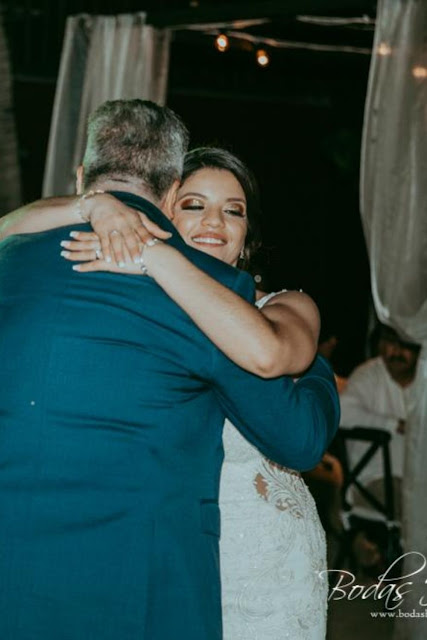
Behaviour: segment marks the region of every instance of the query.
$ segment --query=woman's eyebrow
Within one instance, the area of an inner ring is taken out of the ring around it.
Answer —
[[[185,197],[191,197],[206,198],[206,194],[204,194],[196,192],[186,192],[181,195],[179,195],[179,199],[181,199]],[[231,197],[226,199],[226,202],[237,202],[241,203],[245,205],[246,204],[246,200],[240,197],[236,196],[237,197]]]
[[[179,198],[190,196],[197,197],[205,198],[205,195],[200,193],[194,192],[186,192],[179,196]]]

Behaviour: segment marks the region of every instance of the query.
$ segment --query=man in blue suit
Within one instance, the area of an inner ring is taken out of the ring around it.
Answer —
[[[319,461],[338,424],[338,404],[332,372],[320,358],[297,384],[285,377],[267,381],[245,372],[224,357],[152,279],[107,273],[78,274],[59,256],[59,244],[71,230],[64,226],[49,232],[11,236],[2,243],[0,254],[0,592],[0,639],[10,640],[221,640],[221,616],[218,553],[219,526],[218,487],[222,456],[222,425],[227,416],[266,456],[284,465],[306,470]],[[120,137],[127,151],[119,159],[119,175],[100,143],[97,173],[90,178],[98,188],[121,188],[115,195],[173,234],[169,241],[199,267],[249,301],[255,297],[251,277],[186,245],[160,209],[168,203],[181,170],[188,134],[172,111],[139,100],[108,103],[95,113],[90,132],[109,149],[112,135]],[[126,145],[131,128],[139,128],[139,146]],[[124,126],[116,128],[118,113]]]

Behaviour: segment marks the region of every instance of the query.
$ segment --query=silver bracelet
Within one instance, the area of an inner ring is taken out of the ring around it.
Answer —
[[[143,244],[140,256],[140,268],[142,275],[149,275],[148,273],[148,269],[145,263],[144,262],[143,256],[145,251],[147,247],[151,247],[157,245],[155,244],[162,243],[161,239],[156,238],[152,238]]]
[[[76,204],[76,212],[83,221],[83,222],[88,223],[90,222],[90,216],[84,213],[82,206],[83,202],[84,201],[98,194],[104,194],[106,190],[97,189],[95,190],[91,190],[81,195]]]

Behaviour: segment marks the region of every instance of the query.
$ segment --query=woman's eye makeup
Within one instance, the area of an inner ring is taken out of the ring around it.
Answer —
[[[244,218],[243,217],[246,215],[244,209],[238,206],[228,206],[224,211],[228,214]]]
[[[195,211],[202,210],[204,207],[203,203],[200,200],[192,198],[193,199],[189,199],[183,200],[180,204],[180,208],[184,210],[193,210]]]
[[[204,211],[207,205],[205,201],[199,198],[193,197],[184,197],[179,203],[180,209],[184,211]],[[223,205],[223,212],[228,215],[244,218],[246,217],[246,212],[244,206],[238,202]]]

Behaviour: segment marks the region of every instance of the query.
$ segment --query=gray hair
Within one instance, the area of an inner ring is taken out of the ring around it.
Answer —
[[[142,181],[147,189],[157,198],[161,199],[175,181],[181,179],[184,157],[188,145],[189,137],[187,129],[179,117],[169,108],[160,106],[150,101],[136,99],[109,101],[105,102],[90,115],[88,123],[88,140],[83,161],[84,175],[84,189],[100,178],[117,180],[138,179]]]

